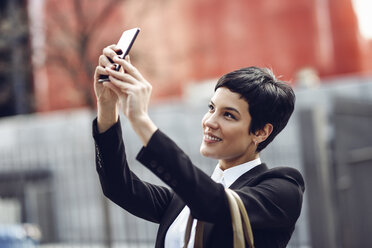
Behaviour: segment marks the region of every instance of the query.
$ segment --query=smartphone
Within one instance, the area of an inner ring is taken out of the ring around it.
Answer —
[[[128,55],[131,48],[137,36],[140,31],[140,28],[135,28],[128,30],[124,31],[119,40],[117,44],[117,47],[121,49],[122,52],[123,53],[118,56],[121,58],[125,58],[126,55]],[[107,75],[100,75],[99,78],[98,82],[110,81]],[[120,65],[116,64],[115,66],[115,70],[118,71],[119,71],[120,67]]]

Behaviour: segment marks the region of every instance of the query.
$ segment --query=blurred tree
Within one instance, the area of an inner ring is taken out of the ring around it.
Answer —
[[[30,57],[31,59],[31,52],[29,38],[26,1],[22,0],[2,0],[0,3],[0,64],[0,116],[5,116],[29,113],[34,110],[33,99],[33,93]]]
[[[47,55],[47,66],[54,67],[58,70],[62,69],[62,73],[57,75],[62,75],[64,83],[70,81],[73,88],[75,88],[75,93],[71,95],[71,90],[67,92],[66,99],[72,101],[71,107],[76,107],[76,104],[85,105],[94,108],[95,104],[94,96],[92,92],[92,80],[98,56],[102,52],[102,47],[99,43],[109,44],[102,39],[108,38],[112,44],[113,37],[102,37],[102,33],[106,31],[108,22],[112,23],[112,19],[118,11],[124,0],[111,0],[107,1],[97,0],[86,1],[74,0],[66,1],[50,0],[47,2],[46,11],[47,15],[46,19]],[[51,83],[56,83],[53,79]],[[63,90],[62,88],[56,88]]]

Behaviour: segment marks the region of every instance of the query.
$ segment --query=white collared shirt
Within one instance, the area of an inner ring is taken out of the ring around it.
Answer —
[[[235,166],[225,170],[223,170],[217,165],[212,174],[211,178],[215,181],[222,184],[227,188],[231,186],[239,177],[248,171],[262,163],[259,157],[257,159],[250,161],[240,165]],[[166,234],[165,241],[165,248],[182,248],[184,245],[184,238],[187,221],[190,213],[190,209],[186,206],[184,208],[177,217],[171,225],[168,230]],[[194,244],[196,221],[194,221],[192,227],[191,235],[189,243],[187,248],[193,248]]]

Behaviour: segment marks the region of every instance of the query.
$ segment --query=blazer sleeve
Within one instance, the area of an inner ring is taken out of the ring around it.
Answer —
[[[193,165],[189,158],[185,154],[175,143],[158,129],[151,138],[146,147],[143,147],[137,156],[138,160],[147,167],[174,190],[176,194],[180,196],[190,209],[193,216],[200,220],[215,223],[230,223],[230,213],[223,185],[215,182],[207,175],[199,169]],[[250,217],[253,228],[265,228],[286,227],[294,225],[299,215],[302,201],[302,192],[301,183],[280,172],[270,177],[270,173],[264,176],[251,187],[245,186],[236,190],[243,201]],[[287,174],[294,173],[291,169]]]
[[[137,216],[156,223],[159,223],[174,193],[169,189],[165,187],[152,184],[141,180],[132,172],[128,166],[122,134],[120,120],[105,132],[100,134],[97,127],[97,120],[93,120],[93,137],[95,141],[96,163],[96,169],[98,173],[102,189],[105,196],[124,209]]]
[[[237,191],[243,202],[246,207],[251,222],[255,229],[264,229],[268,228],[273,229],[294,226],[301,212],[304,188],[304,183],[302,177],[298,171],[288,167],[284,168],[275,168],[259,176],[253,186],[244,186]]]

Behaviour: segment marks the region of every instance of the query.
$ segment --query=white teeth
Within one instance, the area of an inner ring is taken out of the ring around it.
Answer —
[[[221,139],[214,137],[211,136],[206,134],[205,136],[208,140],[217,141],[221,141]]]

